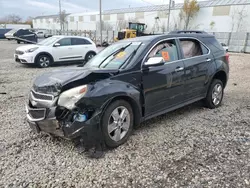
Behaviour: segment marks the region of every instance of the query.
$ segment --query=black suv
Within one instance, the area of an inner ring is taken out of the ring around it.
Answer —
[[[177,31],[164,35],[158,35],[141,37],[117,42],[106,48],[92,59],[83,67],[67,68],[46,73],[36,78],[30,93],[29,101],[26,107],[28,121],[31,128],[37,132],[46,132],[73,140],[80,138],[87,143],[103,143],[109,147],[116,147],[124,143],[129,137],[134,127],[146,120],[184,106],[199,100],[203,100],[207,107],[214,108],[220,106],[223,98],[223,92],[228,80],[229,68],[229,57],[215,37],[204,32],[194,32]]]

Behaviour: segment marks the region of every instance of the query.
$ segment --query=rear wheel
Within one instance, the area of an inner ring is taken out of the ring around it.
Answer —
[[[91,59],[96,55],[94,52],[88,52],[85,57],[85,62],[87,62]]]
[[[129,103],[123,100],[117,100],[110,104],[107,108],[103,115],[102,120],[102,129],[104,137],[105,142],[107,146],[113,148],[123,144],[127,141],[132,132],[133,128],[133,122],[134,118],[133,111]]]
[[[224,94],[224,87],[222,81],[217,79],[214,79],[212,82],[212,83],[209,88],[207,95],[205,99],[205,102],[207,107],[212,109],[216,108],[220,106],[222,102]]]
[[[51,58],[47,55],[40,55],[36,60],[36,65],[37,63],[38,67],[42,68],[46,68],[49,67],[52,62]]]

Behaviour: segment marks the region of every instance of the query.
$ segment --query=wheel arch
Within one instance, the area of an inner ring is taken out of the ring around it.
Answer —
[[[127,95],[117,95],[119,96],[115,96],[110,99],[104,104],[102,108],[104,113],[105,109],[106,110],[109,105],[115,101],[119,100],[123,100],[129,103],[130,104],[133,111],[134,119],[134,127],[138,126],[140,124],[142,116],[142,112],[141,109],[139,105],[136,101],[136,100],[131,97]]]
[[[214,79],[218,79],[222,81],[224,89],[226,87],[228,79],[227,76],[226,72],[222,70],[221,70],[217,72],[213,75],[211,82],[211,84]]]
[[[38,53],[35,57],[34,62],[35,64],[37,62],[37,58],[42,55],[46,55],[50,57],[52,61],[52,64],[54,62],[54,58],[53,57],[50,53],[46,52],[42,52]]]

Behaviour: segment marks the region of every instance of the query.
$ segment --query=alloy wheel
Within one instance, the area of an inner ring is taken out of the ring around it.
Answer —
[[[118,142],[124,138],[128,132],[128,131],[130,127],[130,114],[127,108],[123,106],[118,106],[120,107],[115,108],[111,114],[109,118],[108,127],[108,132],[109,136],[113,141]]]
[[[48,67],[50,63],[50,59],[48,57],[44,56],[43,56],[39,59],[39,63],[41,67]]]
[[[212,101],[215,106],[219,105],[222,99],[223,91],[222,93],[223,89],[222,85],[218,83],[218,84],[215,85],[212,92]]]

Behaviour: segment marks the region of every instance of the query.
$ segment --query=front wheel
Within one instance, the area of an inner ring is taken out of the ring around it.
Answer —
[[[222,102],[224,94],[224,86],[221,80],[215,79],[212,82],[212,83],[209,88],[207,95],[205,99],[206,106],[211,109],[212,109],[216,108],[220,106]]]
[[[133,111],[130,104],[127,102],[123,100],[117,100],[110,104],[105,111],[102,118],[102,129],[104,137],[105,142],[107,146],[113,148],[123,144],[127,141],[132,132],[133,128],[133,122],[134,118]]]
[[[40,55],[36,60],[36,65],[37,63],[38,67],[42,68],[46,68],[49,67],[52,62],[51,58],[47,55]]]

